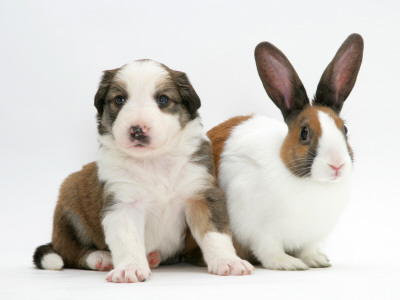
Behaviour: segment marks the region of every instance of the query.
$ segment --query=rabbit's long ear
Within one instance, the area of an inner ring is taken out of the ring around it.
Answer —
[[[335,56],[325,70],[318,85],[317,90],[313,104],[327,106],[333,109],[338,114],[341,110],[344,102],[353,88],[361,65],[363,54],[363,38],[358,34],[352,34],[346,39],[337,52]]]
[[[264,87],[268,95],[281,111],[286,123],[287,123],[294,118],[310,103],[304,87],[296,72],[291,64],[284,54],[277,48],[273,45],[267,42],[262,42],[255,48],[255,58],[258,72]]]

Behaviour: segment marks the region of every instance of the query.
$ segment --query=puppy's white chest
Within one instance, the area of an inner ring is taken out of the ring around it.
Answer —
[[[172,162],[166,161],[161,161],[153,164],[133,165],[128,168],[122,168],[115,170],[113,175],[108,177],[108,191],[113,193],[117,202],[122,204],[123,209],[131,209],[135,215],[139,215],[144,218],[144,239],[146,252],[159,251],[163,260],[172,257],[183,248],[186,228],[185,209],[185,202],[196,194],[203,188],[203,184],[206,183],[207,175],[205,168],[186,160]]]
[[[154,251],[158,251],[163,259],[169,258],[174,255],[182,249],[184,241],[186,226],[184,207],[176,201],[171,201],[170,203],[162,205],[149,209],[146,219],[145,232],[145,246],[147,253]]]

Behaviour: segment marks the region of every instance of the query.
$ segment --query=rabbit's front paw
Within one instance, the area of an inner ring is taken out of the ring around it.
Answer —
[[[327,256],[323,253],[316,249],[311,250],[309,249],[305,249],[299,254],[299,258],[309,267],[312,268],[323,268],[330,267],[331,265]]]
[[[310,268],[300,259],[291,256],[284,253],[281,254],[278,254],[273,256],[269,256],[262,261],[262,265],[266,268],[268,269],[279,270],[306,270]]]

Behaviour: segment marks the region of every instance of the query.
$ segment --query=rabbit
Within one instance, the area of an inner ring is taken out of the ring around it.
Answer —
[[[280,270],[305,270],[311,268],[322,268],[331,266],[328,257],[318,249],[319,243],[326,238],[337,222],[349,199],[351,188],[351,177],[353,166],[353,152],[348,142],[347,129],[339,114],[354,85],[361,65],[363,53],[363,38],[358,34],[352,34],[343,43],[321,77],[314,99],[310,104],[304,87],[292,65],[283,53],[271,43],[262,42],[255,49],[255,57],[257,70],[267,94],[282,113],[284,122],[258,115],[235,117],[215,127],[208,132],[213,148],[213,154],[218,173],[219,185],[226,194],[229,215],[238,255],[255,263],[261,263],[264,268]]]

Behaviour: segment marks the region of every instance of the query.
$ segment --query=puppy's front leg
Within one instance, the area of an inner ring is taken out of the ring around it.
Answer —
[[[189,200],[186,207],[186,218],[192,234],[202,251],[204,259],[208,267],[210,273],[224,276],[229,275],[246,275],[250,274],[254,271],[254,267],[246,261],[239,258],[236,254],[232,241],[231,234],[229,228],[229,221],[224,194],[219,188],[215,187],[206,191],[199,197]]]
[[[110,271],[106,278],[108,282],[135,282],[144,281],[148,279],[151,273],[147,259],[144,244],[144,236],[145,214],[144,209],[137,204],[127,203],[118,203],[113,205],[105,212],[102,224],[104,229],[106,243],[110,249],[115,270]]]

